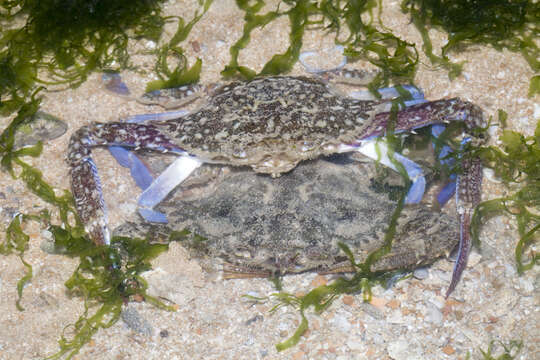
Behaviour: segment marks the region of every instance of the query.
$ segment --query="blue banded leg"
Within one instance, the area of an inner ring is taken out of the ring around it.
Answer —
[[[131,169],[130,170],[131,175],[138,187],[144,190],[155,180],[151,172],[148,168],[146,164],[134,153],[123,147],[117,146],[111,146],[107,148],[111,154],[121,166]]]
[[[194,170],[203,163],[189,156],[181,156],[168,166],[166,170],[155,179],[144,163],[132,152],[122,147],[112,146],[108,149],[122,166],[130,168],[132,176],[137,184],[144,192],[140,197],[138,202],[140,215],[147,221],[151,222],[168,223],[165,215],[152,209],[156,205],[171,191],[190,175]]]
[[[106,124],[95,123],[82,127],[72,135],[68,149],[67,160],[71,170],[71,185],[77,211],[88,233],[97,245],[108,245],[110,241],[110,236],[107,226],[108,222],[106,208],[103,200],[100,182],[96,167],[91,155],[92,148],[98,146],[117,146],[134,147],[162,152],[169,152],[181,155],[187,154],[176,146],[153,125],[132,124],[119,122]]]
[[[408,107],[396,113],[395,132],[408,131],[428,125],[448,123],[452,121],[462,121],[466,126],[466,133],[472,135],[470,141],[475,145],[481,145],[485,141],[483,137],[474,137],[474,130],[486,126],[482,110],[476,105],[458,98],[453,99],[433,101]],[[482,165],[481,160],[477,157],[463,159],[461,164],[462,172],[457,178],[456,198],[460,229],[460,239],[458,257],[454,269],[451,282],[446,294],[447,298],[455,288],[467,263],[467,258],[471,247],[470,234],[471,219],[475,208],[479,203],[481,199]],[[390,113],[378,113],[373,121],[364,128],[359,141],[376,136],[384,135],[387,125],[392,117]]]
[[[437,196],[437,201],[441,207],[445,205],[452,196],[454,196],[456,188],[456,182],[457,174],[450,174],[450,180],[439,192]],[[454,163],[453,159],[445,159],[448,155],[452,153],[453,151],[448,145],[444,145],[441,149],[439,154],[438,159],[441,164],[450,166]],[[437,139],[442,133],[445,129],[447,127],[441,124],[436,124],[432,126],[431,131],[432,135]]]

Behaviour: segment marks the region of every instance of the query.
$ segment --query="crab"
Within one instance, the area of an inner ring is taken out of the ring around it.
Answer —
[[[70,139],[67,157],[71,175],[71,185],[77,211],[91,239],[98,245],[109,245],[110,241],[106,207],[103,200],[97,168],[91,157],[92,147],[111,147],[121,159],[122,149],[153,151],[177,155],[178,159],[154,180],[146,178],[144,168],[134,155],[125,155],[134,175],[140,174],[138,184],[145,189],[139,199],[139,213],[149,222],[166,222],[166,216],[152,209],[173,189],[204,163],[251,167],[256,172],[277,177],[292,170],[301,161],[339,153],[361,152],[396,170],[402,164],[412,182],[405,203],[418,203],[424,194],[425,181],[420,166],[398,153],[390,154],[384,142],[373,141],[385,135],[389,124],[393,122],[394,132],[412,131],[421,127],[458,121],[464,122],[467,134],[473,136],[475,129],[484,126],[483,112],[478,106],[458,98],[426,101],[421,91],[412,86],[404,86],[412,96],[402,104],[394,119],[391,112],[392,100],[400,95],[396,88],[379,89],[380,98],[357,99],[344,95],[332,85],[337,82],[365,85],[373,78],[366,72],[342,69],[313,76],[272,76],[256,78],[247,82],[237,81],[222,85],[205,86],[194,84],[167,91],[176,99],[174,107],[199,99],[204,99],[196,110],[186,114],[166,113],[132,118],[131,122],[92,123],[77,130]],[[471,244],[469,233],[473,209],[480,202],[482,170],[480,160],[476,158],[462,159],[462,173],[457,176],[456,202],[460,226],[460,243],[458,257],[446,296],[453,291],[465,267]],[[170,106],[162,98],[165,90],[144,95],[142,101]]]

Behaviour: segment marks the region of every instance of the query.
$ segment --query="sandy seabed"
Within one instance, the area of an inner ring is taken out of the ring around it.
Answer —
[[[310,328],[298,345],[281,353],[276,352],[275,345],[293,334],[300,321],[299,313],[290,307],[270,314],[272,303],[255,305],[241,298],[246,294],[265,296],[273,292],[273,284],[263,279],[221,281],[205,275],[197,261],[189,259],[185,250],[175,244],[154,262],[154,269],[146,275],[151,286],[151,293],[171,299],[180,306],[175,313],[162,311],[142,302],[128,305],[121,321],[108,329],[100,330],[89,344],[83,347],[76,359],[420,359],[464,359],[468,350],[478,356],[478,348],[486,349],[490,340],[522,340],[525,345],[517,359],[540,359],[538,267],[518,278],[515,270],[514,251],[518,238],[515,221],[506,217],[497,217],[486,223],[481,234],[482,250],[471,255],[468,268],[456,290],[447,301],[443,297],[451,275],[452,263],[446,260],[435,262],[424,280],[413,279],[401,282],[391,289],[374,287],[372,303],[362,303],[362,295],[340,297],[322,316],[307,312]],[[15,309],[16,284],[25,271],[17,256],[0,258],[0,359],[39,359],[58,351],[57,341],[65,327],[74,323],[83,311],[81,298],[67,296],[64,284],[77,266],[75,261],[64,256],[47,254],[39,248],[47,233],[31,222],[26,228],[31,237],[30,248],[24,259],[33,266],[34,278],[25,288],[22,301],[25,311]],[[476,103],[484,109],[486,116],[495,116],[499,108],[509,113],[509,128],[529,135],[533,133],[540,111],[539,98],[527,98],[529,80],[534,73],[519,54],[475,46],[450,57],[455,62],[466,61],[462,76],[450,82],[445,71],[421,64],[416,81],[428,99],[458,97]],[[131,115],[160,110],[122,99],[104,91],[100,74],[95,74],[77,89],[46,93],[41,109],[69,122],[68,133],[45,145],[42,157],[27,160],[43,172],[46,181],[59,189],[69,188],[68,168],[64,159],[70,134],[78,128],[93,121],[110,121]],[[202,82],[219,81],[220,72],[229,61],[229,47],[241,36],[242,16],[232,0],[215,1],[209,11],[193,29],[184,46],[190,65],[199,57],[203,62]],[[139,192],[125,168],[118,167],[106,151],[96,150],[95,157],[102,178],[105,200],[109,207],[111,228],[135,217],[136,196]],[[287,19],[283,18],[254,33],[250,46],[240,55],[240,62],[258,71],[274,53],[284,52],[288,44]],[[5,226],[14,210],[32,214],[48,206],[28,191],[20,181],[14,181],[4,173],[0,190],[0,219]],[[399,1],[384,1],[383,22],[396,34],[421,48],[420,35],[406,16],[399,12]],[[303,293],[331,278],[312,274],[284,277],[284,290],[292,293]],[[321,51],[334,47],[333,36],[314,31],[306,33],[303,50]],[[196,8],[197,1],[169,1],[165,7],[165,13],[192,15]],[[483,200],[505,195],[509,191],[495,181],[484,178]],[[136,73],[124,73],[124,79],[134,94],[141,94],[148,79]],[[132,60],[149,70],[154,60],[136,54]],[[431,30],[435,48],[440,48],[445,35]],[[303,74],[301,65],[297,63],[292,74]],[[340,59],[329,59],[325,67],[333,67]],[[494,128],[492,141],[495,145],[500,130]],[[9,124],[8,119],[0,119],[0,130]],[[350,68],[364,68],[367,64],[353,63]],[[151,43],[141,43],[138,47],[152,47]]]

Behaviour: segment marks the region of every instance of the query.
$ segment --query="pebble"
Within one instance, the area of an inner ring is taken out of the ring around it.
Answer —
[[[447,355],[451,355],[455,353],[455,350],[452,346],[448,345],[447,345],[442,348],[442,352],[446,354]]]
[[[133,307],[128,305],[122,311],[120,316],[123,322],[126,324],[128,328],[136,332],[146,336],[151,336],[153,332],[152,326],[150,324],[147,320],[140,316],[137,310]]]
[[[317,275],[313,280],[311,283],[311,286],[314,287],[318,287],[324,285],[326,285],[328,282],[327,278],[325,276],[321,275]]]
[[[425,279],[429,276],[429,272],[427,268],[423,267],[415,270],[414,270],[413,274],[414,278],[421,280]]]
[[[349,295],[345,295],[344,297],[343,295],[342,302],[345,304],[350,306],[354,304],[354,297]]]
[[[387,302],[386,300],[382,298],[372,297],[370,304],[379,309],[385,308],[384,307]]]
[[[338,314],[332,319],[332,323],[333,321],[335,327],[340,331],[344,333],[348,333],[351,329],[351,324],[348,319],[344,315],[340,314]]]
[[[359,306],[364,312],[368,314],[375,319],[381,320],[384,319],[384,315],[382,311],[376,307],[368,303],[363,302],[359,304]]]
[[[413,343],[403,339],[400,339],[389,344],[388,349],[388,353],[391,358],[395,360],[417,360],[423,359],[420,349],[416,348]]]
[[[405,320],[402,314],[398,311],[395,311],[391,313],[386,319],[387,322],[393,324],[401,324],[405,323]]]
[[[366,345],[365,342],[360,339],[356,338],[352,339],[349,339],[346,343],[347,346],[350,350],[355,351],[361,351],[365,350]]]
[[[472,268],[474,267],[481,261],[482,257],[479,253],[473,250],[470,254],[467,262],[467,266],[468,268]]]
[[[400,301],[396,299],[392,299],[385,305],[388,307],[395,310],[396,309],[400,307]]]
[[[519,281],[519,285],[520,289],[524,291],[526,293],[532,293],[533,289],[534,291],[534,286],[531,280],[522,277],[517,281]]]
[[[430,302],[427,307],[427,312],[425,318],[425,320],[432,323],[436,325],[442,325],[443,321],[443,315],[441,311],[434,305]]]

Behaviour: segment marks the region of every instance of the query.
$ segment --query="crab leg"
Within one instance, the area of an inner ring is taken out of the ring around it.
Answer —
[[[408,107],[396,113],[395,131],[399,132],[414,129],[428,125],[446,123],[453,121],[463,121],[467,128],[467,132],[485,126],[481,109],[474,104],[455,98],[454,99],[433,101]],[[453,272],[451,283],[446,293],[447,298],[455,288],[465,267],[471,246],[470,231],[471,220],[474,209],[481,199],[482,165],[480,158],[474,157],[462,160],[462,172],[457,178],[456,201],[460,225],[460,240],[457,260]],[[380,113],[375,116],[375,120],[364,130],[361,140],[383,135],[391,118],[390,113]],[[483,139],[479,138],[471,138],[478,144],[482,143]]]
[[[132,177],[140,188],[144,190],[154,181],[154,177],[144,162],[132,152],[125,148],[120,146],[108,146],[109,151],[121,166],[129,168],[131,172]],[[189,112],[185,110],[176,111],[153,114],[144,114],[132,116],[124,121],[128,123],[147,123],[151,121],[162,121],[180,118]]]
[[[397,161],[403,165],[406,171],[408,176],[412,183],[405,200],[405,204],[413,204],[418,203],[421,201],[425,191],[426,181],[421,167],[413,161],[398,153],[394,153],[392,157],[388,156],[389,150],[388,144],[384,140],[380,139],[378,141],[374,140],[363,141],[360,145],[356,145],[352,146],[348,145],[342,145],[340,148],[340,152],[344,152],[357,151],[368,157],[373,159],[390,168],[398,172],[399,171],[395,163]]]
[[[147,221],[155,222],[168,223],[165,215],[152,209],[156,205],[160,203],[171,191],[183,181],[197,168],[203,164],[203,162],[193,157],[186,155],[182,155],[177,159],[155,180],[152,183],[142,194],[139,198],[138,204],[140,205],[139,212]]]
[[[98,146],[122,146],[145,149],[163,152],[170,152],[184,156],[189,156],[186,152],[176,146],[153,125],[133,124],[117,122],[104,124],[100,123],[93,123],[80,129],[71,136],[67,159],[71,169],[71,183],[77,211],[93,241],[98,245],[109,244],[110,236],[107,226],[107,211],[103,200],[100,182],[96,167],[91,155],[91,148]]]

